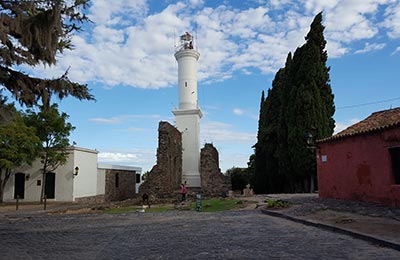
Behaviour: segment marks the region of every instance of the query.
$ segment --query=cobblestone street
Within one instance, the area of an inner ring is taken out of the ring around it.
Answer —
[[[190,211],[175,211],[164,213],[149,213],[101,214],[79,214],[18,216],[0,218],[0,255],[1,260],[16,259],[203,259],[400,259],[400,252],[346,236],[263,214],[258,210],[243,210],[241,211],[228,211],[216,213],[201,213]]]

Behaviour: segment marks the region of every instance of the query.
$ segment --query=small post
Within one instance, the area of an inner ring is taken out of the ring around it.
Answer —
[[[16,200],[16,211],[18,211],[19,205],[19,195],[17,195]]]
[[[202,207],[201,194],[196,194],[196,211],[201,211]]]
[[[47,195],[44,195],[44,210],[46,210],[47,204]]]

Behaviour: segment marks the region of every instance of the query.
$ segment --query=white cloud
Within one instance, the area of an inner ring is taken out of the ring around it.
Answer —
[[[354,119],[356,118],[352,119],[351,119],[344,122],[335,122],[334,134],[336,134],[344,130],[350,126],[360,121],[360,119]]]
[[[394,55],[400,52],[400,46],[396,48],[395,51],[392,52],[391,55]]]
[[[256,111],[253,110],[255,109],[246,109],[234,108],[232,111],[235,115],[240,116],[244,116],[252,119],[257,121],[259,116]]]
[[[385,10],[385,17],[386,15],[385,21],[381,24],[389,30],[388,32],[388,36],[395,39],[400,37],[400,2],[396,1],[394,1],[394,3]]]
[[[252,133],[236,131],[232,125],[220,122],[214,121],[206,121],[202,123],[201,135],[200,139],[209,142],[229,142],[230,144],[235,143],[248,143],[249,147],[255,143],[256,139],[256,134]]]
[[[274,74],[284,64],[288,51],[294,52],[296,48],[304,43],[304,38],[316,13],[323,10],[324,14],[325,36],[328,42],[327,49],[330,57],[339,57],[348,53],[353,42],[368,41],[366,48],[358,53],[379,49],[383,45],[373,41],[380,31],[386,29],[391,38],[400,37],[400,2],[393,0],[369,0],[359,1],[338,0],[270,1],[256,0],[261,6],[254,8],[237,9],[227,5],[220,5],[214,8],[207,7],[204,0],[187,0],[168,5],[165,9],[149,15],[149,6],[145,0],[131,1],[117,1],[95,0],[89,11],[89,17],[95,22],[87,30],[72,38],[75,50],[71,52],[67,51],[61,56],[57,67],[36,69],[33,74],[38,74],[51,78],[60,76],[70,67],[69,75],[72,80],[85,83],[94,82],[100,83],[107,87],[122,85],[143,88],[160,88],[175,85],[177,76],[176,62],[173,56],[175,40],[179,34],[189,30],[195,32],[197,46],[201,54],[199,64],[198,78],[204,84],[221,81],[231,78],[234,73],[242,73],[247,74],[256,69],[265,74]],[[382,10],[386,21],[378,22]],[[291,7],[283,13],[281,7]]]
[[[233,113],[236,115],[243,115],[244,113],[244,111],[238,108],[234,108],[236,109],[233,109]]]
[[[371,44],[367,42],[365,45],[365,47],[363,49],[355,51],[356,54],[360,54],[370,52],[375,50],[379,50],[384,48],[387,45],[384,43],[375,43]]]
[[[114,117],[112,118],[93,118],[89,119],[89,121],[97,123],[106,124],[116,124],[121,123],[121,119],[119,118]]]
[[[227,172],[225,171],[233,167],[247,167],[247,163],[249,160],[250,154],[242,153],[222,153],[219,158],[220,160],[220,167],[222,172]]]
[[[204,4],[204,0],[188,0],[189,6],[195,7],[199,7],[203,5]]]
[[[92,4],[90,8],[89,18],[97,24],[102,25],[115,25],[126,24],[130,21],[134,21],[143,18],[146,14],[148,10],[147,2],[146,0],[124,1],[95,0],[97,1],[92,1]],[[122,16],[128,14],[130,18],[129,20],[125,19],[122,20]]]
[[[115,164],[122,165],[130,166],[141,167],[143,172],[150,170],[154,166],[156,162],[156,154],[155,156],[156,151],[154,150],[139,149],[131,150],[111,150],[106,151],[98,153],[98,159],[99,163]]]
[[[154,114],[145,115],[137,114],[130,114],[126,115],[121,115],[113,117],[107,118],[93,118],[89,119],[89,121],[97,123],[108,124],[117,124],[139,119],[144,120],[142,119],[155,120],[160,120],[164,118],[160,115]]]
[[[127,162],[132,161],[132,162],[136,160],[138,156],[136,155],[138,154],[126,153],[127,154],[119,153],[112,153],[107,152],[103,153],[99,153],[98,157],[99,161],[116,162]]]

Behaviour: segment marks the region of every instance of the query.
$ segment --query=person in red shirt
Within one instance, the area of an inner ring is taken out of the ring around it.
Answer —
[[[187,190],[185,184],[181,184],[181,189],[182,201],[185,201],[186,200],[186,196]]]

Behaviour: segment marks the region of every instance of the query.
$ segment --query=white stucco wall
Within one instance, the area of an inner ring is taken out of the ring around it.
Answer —
[[[98,195],[97,194],[97,151],[87,149],[79,148],[75,148],[74,153],[74,166],[73,164],[71,175],[75,167],[79,167],[79,171],[78,175],[73,178],[74,185],[73,186],[73,201],[77,198],[92,196]]]
[[[66,164],[58,167],[55,171],[55,198],[48,201],[74,201],[78,198],[100,195],[105,195],[105,175],[106,169],[130,170],[135,172],[141,174],[142,168],[138,167],[111,165],[100,164],[98,169],[97,151],[78,147],[70,147],[69,154]],[[41,189],[43,184],[42,179],[42,165],[39,158],[30,166],[28,165],[14,169],[10,178],[5,187],[4,198],[4,202],[14,202],[15,177],[15,173],[24,173],[26,177],[25,180],[25,195],[21,202],[36,202],[40,201]],[[74,176],[74,170],[77,165],[79,168],[78,176]],[[137,191],[140,184],[136,184],[136,191]],[[40,185],[37,185],[40,179]]]
[[[8,202],[15,201],[14,197],[15,181],[15,173],[23,173],[26,175],[25,182],[25,194],[24,199],[21,199],[21,201],[30,202],[40,201],[41,191],[43,185],[43,181],[42,170],[43,165],[40,161],[40,159],[36,159],[31,166],[27,165],[12,170],[12,175],[5,188],[4,201]],[[65,165],[61,165],[54,171],[55,175],[55,199],[48,199],[51,201],[73,201],[72,192],[73,180],[72,176],[73,166],[73,154],[70,154]],[[38,181],[40,181],[40,185],[38,185]]]
[[[66,164],[60,166],[54,171],[55,175],[55,199],[49,199],[49,201],[74,201],[76,198],[96,195],[97,191],[97,151],[75,147],[71,147],[69,150],[69,155]],[[42,177],[42,164],[38,158],[31,166],[28,165],[14,169],[12,175],[5,188],[4,201],[8,202],[15,201],[14,197],[15,181],[15,173],[23,173],[30,177],[25,179],[25,197],[20,201],[31,202],[40,201],[41,188],[43,184]],[[80,169],[79,176],[73,177],[74,169],[77,165]],[[38,185],[38,180],[40,180],[40,185]]]

